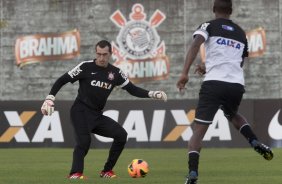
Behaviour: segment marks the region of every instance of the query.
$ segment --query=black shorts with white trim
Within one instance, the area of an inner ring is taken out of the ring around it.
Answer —
[[[211,124],[213,121],[215,115],[219,109],[223,110],[224,114],[229,121],[231,121],[238,111],[239,106],[243,95],[245,91],[244,86],[238,83],[233,83],[218,81],[210,80],[212,81],[203,81],[199,94],[199,101],[196,109],[195,122],[202,124]]]

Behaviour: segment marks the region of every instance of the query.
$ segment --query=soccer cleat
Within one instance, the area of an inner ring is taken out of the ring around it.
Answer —
[[[251,144],[255,151],[262,155],[266,160],[272,160],[273,156],[273,153],[271,149],[267,146],[262,143],[258,142],[260,141],[254,140],[251,143]]]
[[[109,170],[111,171],[101,171],[100,173],[100,177],[103,178],[116,178],[117,177],[114,172],[115,171]]]
[[[191,171],[187,177],[185,183],[186,184],[197,184],[198,176],[197,172],[195,171]]]
[[[70,174],[67,178],[73,180],[73,179],[78,180],[84,180],[88,178],[81,173],[72,173],[74,174]]]

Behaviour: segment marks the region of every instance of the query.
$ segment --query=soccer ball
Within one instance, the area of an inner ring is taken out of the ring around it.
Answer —
[[[149,171],[149,167],[148,163],[144,160],[140,159],[134,159],[128,166],[128,171],[129,175],[133,178],[136,178],[145,177]]]

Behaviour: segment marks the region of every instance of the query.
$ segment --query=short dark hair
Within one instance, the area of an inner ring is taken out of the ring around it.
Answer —
[[[98,42],[95,47],[95,48],[97,52],[97,46],[101,47],[99,48],[104,48],[108,46],[110,54],[111,52],[112,54],[112,47],[110,43],[111,42],[109,42],[106,40],[102,40]]]
[[[231,15],[232,13],[232,0],[215,0],[214,3],[213,10],[214,14],[215,12]]]

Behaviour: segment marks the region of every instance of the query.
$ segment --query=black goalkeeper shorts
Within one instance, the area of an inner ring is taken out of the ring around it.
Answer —
[[[220,81],[203,81],[199,94],[199,99],[198,104],[196,109],[195,122],[203,124],[211,124],[216,113],[218,109],[222,109],[227,119],[231,121],[238,111],[239,106],[243,95],[245,91],[243,85],[236,83],[231,83]]]
[[[121,134],[127,134],[124,128],[118,123],[114,120],[102,114],[102,112],[96,111],[91,110],[88,108],[83,104],[79,103],[76,103],[72,106],[71,111],[71,118],[74,130],[74,131],[76,135],[77,142],[79,142],[79,140],[83,140],[83,137],[86,137],[88,140],[92,133],[102,136],[112,138],[118,137]]]

